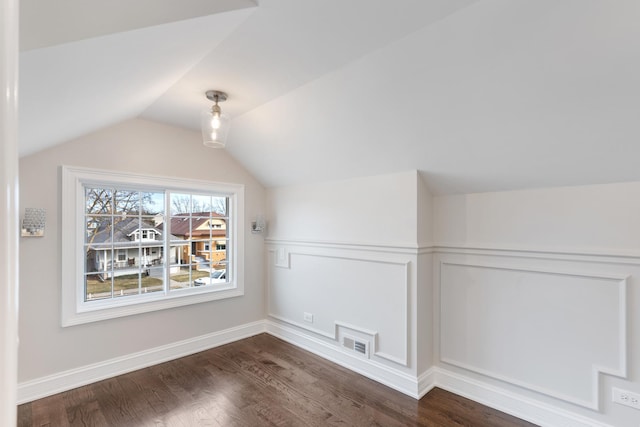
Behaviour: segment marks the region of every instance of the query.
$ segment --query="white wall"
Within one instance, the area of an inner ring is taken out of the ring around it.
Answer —
[[[416,247],[417,206],[416,197],[417,175],[415,171],[401,173],[313,184],[269,189],[268,194],[269,213],[269,237],[281,240],[285,239],[311,241],[393,245]]]
[[[214,150],[203,147],[198,133],[143,120],[131,120],[59,146],[20,159],[21,207],[37,207],[47,209],[46,235],[41,238],[23,238],[20,243],[20,317],[19,382],[26,382],[164,346],[264,319],[264,252],[263,237],[246,232],[245,243],[245,295],[241,297],[193,305],[65,328],[60,327],[60,308],[61,300],[60,265],[65,262],[65,254],[61,254],[60,203],[60,165],[69,165],[245,184],[245,227],[249,228],[249,220],[259,212],[264,212],[264,188],[223,150]]]
[[[638,255],[640,251],[640,223],[638,219],[640,184],[636,182],[611,185],[599,185],[473,194],[441,197],[436,198],[435,209],[434,238],[437,245],[464,244],[469,246],[519,248],[600,253],[629,253]]]
[[[433,196],[422,174],[418,174],[417,185],[417,206],[418,210],[417,233],[419,252],[416,270],[417,289],[416,300],[416,318],[412,325],[416,330],[417,338],[416,357],[418,374],[422,374],[433,365],[433,309],[433,255],[430,250],[434,238],[433,231]]]
[[[307,185],[269,189],[267,195],[269,228],[267,276],[268,284],[267,310],[274,332],[411,395],[418,395],[417,382],[418,369],[426,369],[430,360],[419,359],[418,352],[430,347],[432,326],[428,324],[418,331],[418,317],[426,323],[431,319],[431,309],[419,312],[418,301],[430,306],[432,292],[430,268],[419,272],[418,265],[431,265],[431,253],[420,254],[417,240],[431,240],[431,195],[416,171],[400,173]],[[360,358],[342,347],[344,334],[372,342],[372,347],[369,358]],[[313,313],[313,323],[304,319],[304,312]]]
[[[596,422],[622,427],[638,427],[640,412],[611,403],[612,386],[640,393],[640,289],[640,183],[616,184],[434,197],[434,237],[438,245],[434,266],[436,337],[434,344],[436,363],[442,371],[441,382],[456,391],[497,406],[504,405],[512,409],[527,402],[532,404],[523,413],[540,424],[551,425],[544,413],[529,410],[540,403],[561,411],[569,411],[573,425],[591,425]],[[502,394],[488,393],[496,387]]]
[[[429,188],[422,175],[418,174],[416,195],[417,199],[417,210],[418,214],[417,223],[417,238],[418,246],[421,247],[431,246],[434,240],[433,219],[433,197]]]

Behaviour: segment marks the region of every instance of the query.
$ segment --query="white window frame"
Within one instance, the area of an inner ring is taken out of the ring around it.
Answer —
[[[65,327],[210,301],[236,297],[244,295],[244,185],[170,177],[154,176],[118,171],[113,171],[67,166],[62,166],[62,254],[69,254],[62,257],[62,290],[61,325]],[[211,287],[205,286],[176,290],[149,293],[123,298],[86,302],[84,298],[84,236],[86,224],[84,224],[85,197],[84,188],[85,184],[94,185],[118,185],[145,190],[213,193],[229,197],[228,215],[231,220],[228,230],[228,237],[232,247],[231,281],[222,286]]]

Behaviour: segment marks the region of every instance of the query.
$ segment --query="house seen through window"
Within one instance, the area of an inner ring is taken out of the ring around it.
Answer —
[[[230,274],[224,274],[224,280],[214,279],[220,276],[220,271],[226,272],[230,260],[228,254],[229,197],[212,194],[178,193],[167,191],[149,191],[107,186],[86,185],[84,189],[85,199],[85,241],[84,246],[85,260],[83,297],[85,302],[153,293],[177,291],[194,287],[216,285],[229,282]]]

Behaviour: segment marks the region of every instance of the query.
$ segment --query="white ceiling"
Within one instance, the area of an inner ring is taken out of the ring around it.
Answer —
[[[629,0],[260,0],[258,5],[248,0],[115,1],[71,0],[52,2],[22,0],[20,116],[21,155],[26,155],[129,118],[140,117],[198,130],[200,111],[210,105],[203,93],[209,89],[224,89],[231,96],[222,109],[234,117],[227,150],[268,187],[419,169],[436,194],[640,180],[640,24],[640,1]]]

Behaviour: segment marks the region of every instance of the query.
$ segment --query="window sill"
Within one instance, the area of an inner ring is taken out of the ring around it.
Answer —
[[[107,304],[100,304],[100,301],[95,301],[89,304],[84,304],[73,314],[66,316],[62,319],[62,326],[66,327],[116,318],[194,304],[241,296],[245,293],[231,284],[225,284],[224,288],[218,286],[203,288],[197,288],[181,291],[173,291],[168,297],[162,293],[156,296],[152,295],[146,295],[140,298],[128,298],[115,305],[111,299]]]

